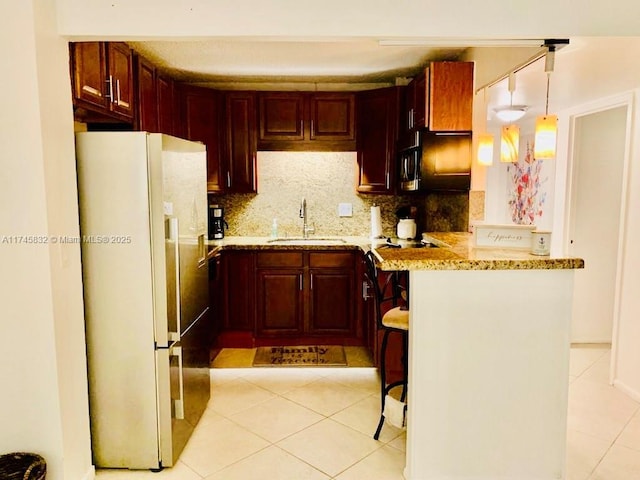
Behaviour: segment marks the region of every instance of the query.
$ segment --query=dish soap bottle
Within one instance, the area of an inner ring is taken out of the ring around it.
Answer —
[[[277,238],[278,236],[278,227],[277,218],[274,218],[272,223],[271,230],[271,237],[273,238]]]

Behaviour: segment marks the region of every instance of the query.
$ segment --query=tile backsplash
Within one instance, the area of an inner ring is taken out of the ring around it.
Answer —
[[[381,207],[383,235],[394,236],[397,219],[395,213],[399,207],[409,205],[417,207],[418,232],[439,229],[466,231],[468,223],[468,197],[467,193],[440,196],[426,195],[403,195],[399,196],[359,194],[355,191],[357,170],[356,152],[257,152],[258,194],[243,194],[209,195],[209,204],[220,204],[225,210],[225,217],[229,225],[228,235],[253,236],[270,236],[273,219],[277,219],[279,236],[300,236],[302,232],[302,219],[298,218],[302,197],[306,198],[309,224],[315,225],[315,236],[370,236],[370,207],[375,204]],[[339,203],[352,204],[352,217],[339,217],[338,212]],[[441,219],[449,215],[457,217],[446,222]]]

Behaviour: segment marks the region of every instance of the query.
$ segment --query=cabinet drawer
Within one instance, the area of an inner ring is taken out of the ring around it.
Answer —
[[[318,253],[309,253],[309,268],[322,268],[327,267],[331,268],[333,267],[338,268],[342,267],[345,268],[349,268],[353,267],[354,261],[354,255],[350,252],[318,252]]]
[[[303,252],[273,252],[258,253],[257,258],[257,267],[303,267]]]

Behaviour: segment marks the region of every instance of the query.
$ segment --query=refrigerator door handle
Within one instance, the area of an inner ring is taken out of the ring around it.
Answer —
[[[179,225],[178,218],[174,217],[168,218],[169,224],[169,236],[173,243],[173,251],[172,253],[174,257],[176,267],[175,276],[176,326],[177,331],[169,331],[168,334],[170,342],[176,342],[180,340],[181,334],[180,330],[181,320],[181,311],[180,274],[179,241]]]
[[[174,404],[175,418],[181,420],[185,418],[184,413],[184,388],[183,367],[182,346],[173,346],[170,350],[170,356],[174,356],[177,357],[178,363],[178,374],[179,390],[178,392],[179,398],[174,400]]]

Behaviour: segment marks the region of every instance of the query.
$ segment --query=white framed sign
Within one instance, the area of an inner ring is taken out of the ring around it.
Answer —
[[[480,248],[501,248],[530,249],[532,240],[532,232],[536,230],[536,225],[487,224],[477,223],[473,225],[473,238],[475,247]]]

